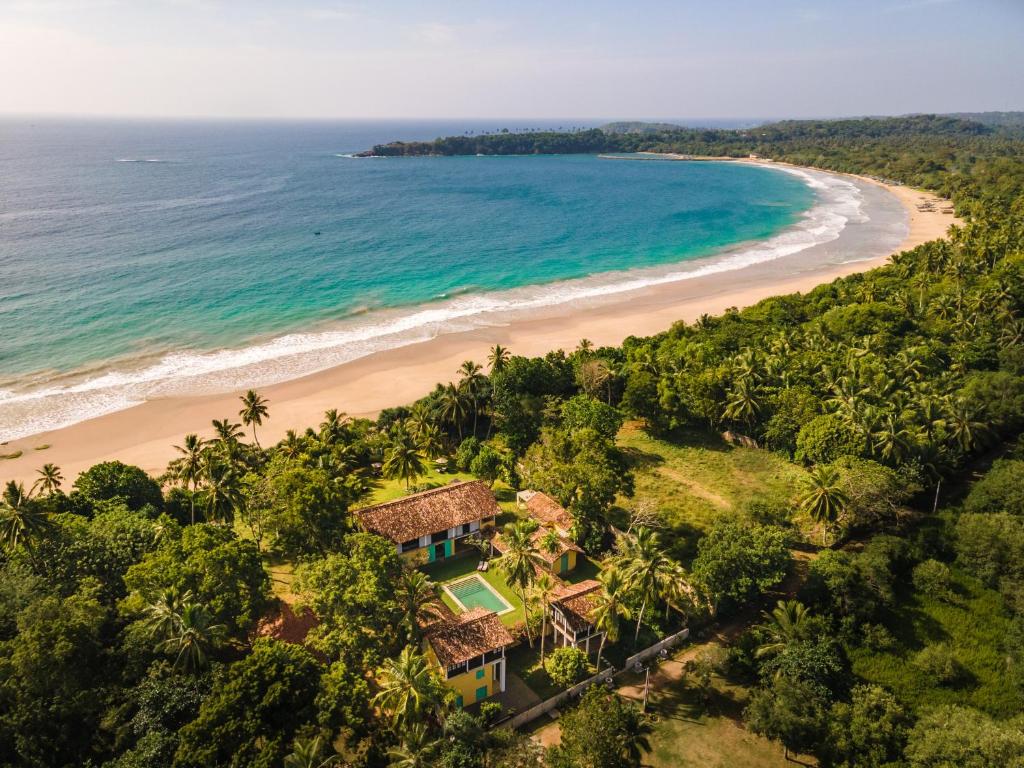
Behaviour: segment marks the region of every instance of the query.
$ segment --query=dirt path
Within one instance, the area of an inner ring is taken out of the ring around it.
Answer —
[[[761,620],[762,611],[777,600],[794,598],[805,580],[810,562],[816,558],[818,554],[795,550],[791,552],[794,559],[793,570],[778,589],[766,595],[763,600],[726,622],[713,625],[703,632],[704,636],[700,642],[685,647],[671,658],[659,664],[650,676],[650,691],[655,692],[683,682],[687,662],[694,660],[703,652],[719,646],[727,646],[748,628]],[[545,747],[560,744],[560,726],[556,720],[532,733],[532,738]],[[617,691],[621,696],[642,702],[644,691],[644,677],[629,673],[628,677],[635,679],[620,686]]]

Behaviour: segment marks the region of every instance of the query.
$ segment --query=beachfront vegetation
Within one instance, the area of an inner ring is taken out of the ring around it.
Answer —
[[[544,490],[569,510],[574,538],[600,570],[597,620],[624,655],[673,629],[730,626],[731,647],[716,656],[701,654],[674,685],[718,734],[715,718],[731,717],[746,741],[724,740],[736,765],[778,765],[764,738],[830,766],[1004,766],[1024,761],[1021,703],[1024,699],[1024,447],[1024,144],[997,129],[951,118],[784,123],[752,130],[614,134],[587,132],[461,138],[401,151],[670,149],[695,154],[760,154],[835,169],[871,173],[949,193],[968,222],[949,237],[897,255],[883,268],[667,330],[655,337],[526,358],[495,347],[485,369],[469,360],[424,398],[366,421],[329,410],[319,425],[262,448],[255,438],[274,407],[254,391],[242,398],[239,419],[217,418],[205,435],[187,435],[160,479],[115,461],[99,464],[68,483],[58,467],[46,464],[31,487],[7,483],[0,511],[0,764],[42,766],[279,766],[336,760],[345,765],[548,766],[637,766],[649,747],[657,764],[699,764],[681,724],[653,721],[617,694],[594,690],[562,717],[562,746],[547,752],[510,730],[487,731],[494,708],[460,713],[418,645],[419,618],[439,609],[439,596],[425,574],[408,570],[389,541],[358,531],[352,511],[380,494],[390,497],[446,481],[441,466],[483,478],[498,488]],[[543,666],[527,647],[545,627],[550,591],[536,576],[537,547],[507,503],[501,525],[514,546],[487,576],[514,597],[524,669],[545,693],[585,674],[577,654],[549,652]],[[292,575],[287,607],[272,591],[270,568]]]

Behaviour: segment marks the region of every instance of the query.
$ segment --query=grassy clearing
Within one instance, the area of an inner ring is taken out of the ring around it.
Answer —
[[[656,768],[790,768],[796,763],[785,761],[781,746],[754,734],[744,728],[741,721],[742,711],[747,701],[748,690],[735,686],[715,677],[707,707],[701,706],[699,693],[683,681],[660,690],[652,690],[648,710],[657,718],[651,739],[652,752],[644,757],[644,765]],[[800,764],[813,765],[813,760],[801,757]]]
[[[852,652],[853,670],[858,677],[888,687],[907,705],[919,711],[945,704],[958,704],[978,708],[1000,718],[1019,714],[1021,706],[1020,695],[1007,668],[1006,656],[1002,649],[1009,627],[1000,595],[964,573],[954,570],[955,599],[951,604],[916,593],[905,592],[885,624],[896,639],[896,645],[887,651],[872,651],[863,647]],[[946,642],[965,671],[960,680],[943,685],[912,662],[924,646]]]
[[[709,527],[715,517],[740,510],[745,502],[759,497],[776,500],[788,500],[796,496],[804,470],[776,454],[762,450],[727,445],[716,435],[698,432],[686,432],[662,439],[651,436],[636,421],[624,425],[617,441],[631,459],[636,475],[636,491],[633,499],[620,499],[622,510],[630,510],[641,504],[649,504],[662,513],[666,522],[677,534],[694,539]]]

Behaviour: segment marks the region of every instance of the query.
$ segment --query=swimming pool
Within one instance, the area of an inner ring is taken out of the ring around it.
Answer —
[[[478,574],[473,574],[465,578],[445,585],[444,588],[456,603],[464,610],[469,610],[480,607],[501,614],[513,610],[512,606],[499,594]]]

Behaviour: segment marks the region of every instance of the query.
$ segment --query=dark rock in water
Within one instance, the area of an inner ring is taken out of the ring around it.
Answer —
[[[316,236],[322,235],[320,231],[315,231],[314,234]]]

